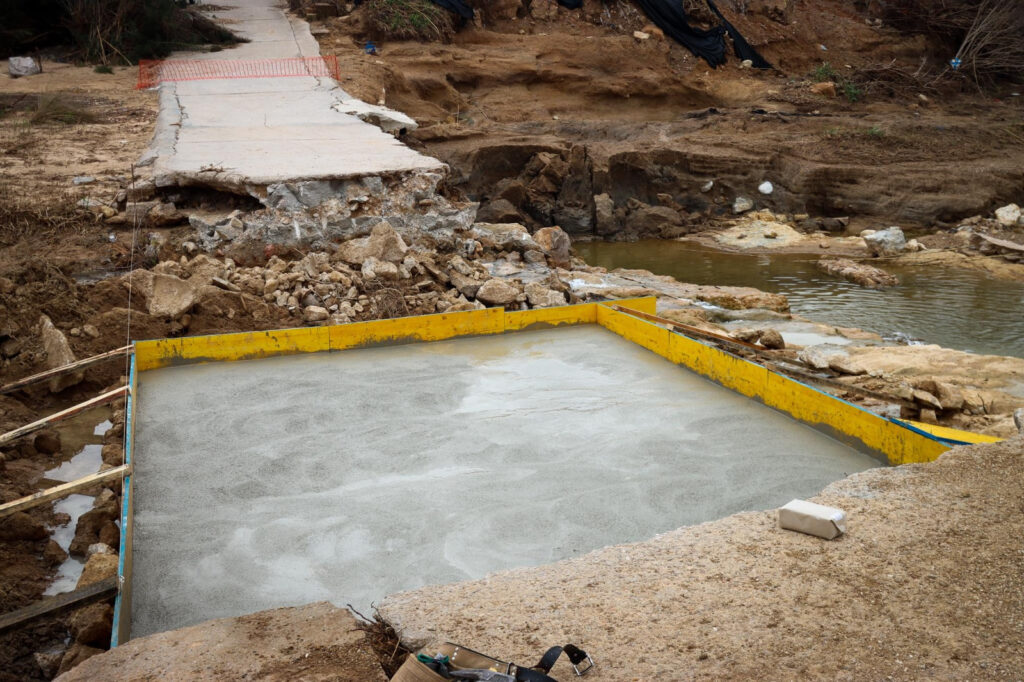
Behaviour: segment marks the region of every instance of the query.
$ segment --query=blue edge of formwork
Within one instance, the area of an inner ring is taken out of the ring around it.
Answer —
[[[128,522],[128,513],[131,494],[131,472],[124,478],[121,518],[121,534],[119,550],[118,581],[118,594],[115,601],[114,616],[111,639],[111,649],[119,646],[119,626],[122,613],[122,594],[125,581],[126,530]],[[132,432],[131,428],[136,370],[135,353],[131,353],[129,384],[131,388],[126,401],[125,452],[125,463],[131,465]],[[901,420],[889,417],[888,421],[933,440],[953,446],[958,445],[969,445],[969,442],[940,438]],[[833,399],[839,400],[861,410],[869,411],[862,407],[844,400],[815,387],[798,381],[796,382]]]
[[[122,489],[121,530],[119,548],[118,579],[118,591],[115,601],[110,647],[115,648],[119,643],[119,627],[122,614],[122,594],[125,581],[125,564],[129,505],[132,492],[131,483],[131,469],[124,478]],[[126,400],[124,441],[125,445],[125,464],[131,466],[131,452],[133,439],[132,426],[132,418],[136,369],[136,362],[135,353],[130,353],[129,390]]]

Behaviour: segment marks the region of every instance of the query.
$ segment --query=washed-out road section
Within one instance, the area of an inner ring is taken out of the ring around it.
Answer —
[[[206,185],[221,189],[259,194],[269,184],[307,180],[335,180],[373,176],[442,171],[443,163],[413,151],[390,134],[346,111],[352,110],[388,120],[392,127],[406,116],[354,100],[331,78],[310,76],[254,78],[251,62],[271,63],[275,60],[320,57],[319,48],[306,22],[288,16],[277,0],[232,0],[231,7],[210,13],[248,42],[219,52],[174,54],[176,60],[217,60],[225,77],[205,80],[164,81],[160,87],[160,111],[153,143],[141,163],[153,163],[153,175],[159,185]]]

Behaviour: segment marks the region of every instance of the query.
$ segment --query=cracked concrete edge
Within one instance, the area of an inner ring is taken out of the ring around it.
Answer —
[[[173,84],[168,83],[160,86],[159,91],[158,113],[154,126],[153,138],[147,148],[139,159],[136,165],[141,167],[152,166],[156,169],[156,162],[162,158],[170,158],[175,151],[181,125],[184,118],[184,113]]]

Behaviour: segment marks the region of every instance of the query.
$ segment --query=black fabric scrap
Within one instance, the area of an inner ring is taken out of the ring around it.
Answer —
[[[735,53],[740,60],[750,60],[754,68],[763,69],[770,69],[774,67],[766,60],[750,45],[733,25],[724,17],[715,4],[713,0],[707,0],[707,3],[711,10],[719,19],[723,24],[733,42]]]
[[[431,0],[436,4],[459,16],[464,20],[472,20],[474,16],[474,10],[462,0]]]
[[[636,0],[648,17],[666,34],[690,50],[694,55],[704,59],[714,68],[726,62],[724,38],[725,27],[719,26],[706,30],[693,27],[689,24],[687,15],[680,0]]]
[[[583,5],[583,0],[558,0],[559,4],[569,9],[579,9]]]

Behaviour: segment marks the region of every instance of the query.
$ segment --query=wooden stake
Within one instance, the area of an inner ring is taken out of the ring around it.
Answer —
[[[121,356],[132,350],[133,346],[129,345],[59,367],[29,376],[0,387],[0,395],[8,393],[51,378],[62,374],[81,369]]]
[[[52,415],[9,432],[0,436],[0,446],[4,445],[24,436],[49,426],[57,422],[77,414],[85,410],[115,401],[128,393],[128,385],[101,395]]]
[[[118,578],[114,576],[68,593],[61,594],[41,600],[28,606],[0,616],[0,633],[21,626],[40,617],[61,613],[71,609],[104,600],[116,594],[118,590]]]
[[[4,504],[0,504],[0,520],[11,515],[43,504],[51,500],[61,498],[83,489],[112,480],[121,478],[131,473],[131,465],[121,465],[114,468],[84,477],[75,481],[62,484]]]

